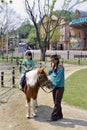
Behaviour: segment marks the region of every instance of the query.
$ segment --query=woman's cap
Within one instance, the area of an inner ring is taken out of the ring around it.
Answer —
[[[33,56],[32,55],[31,51],[26,51],[25,55],[29,56]]]
[[[51,55],[50,59],[51,57],[51,60],[59,60],[59,56],[56,54],[52,54],[54,55]]]

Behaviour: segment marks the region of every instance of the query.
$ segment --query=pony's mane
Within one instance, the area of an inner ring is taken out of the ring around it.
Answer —
[[[46,82],[44,80],[47,80],[47,74],[46,71],[44,70],[44,68],[37,68],[37,69],[32,70],[26,73],[26,83],[27,83],[27,85],[29,85],[30,87],[34,87],[38,80],[39,79],[39,81],[42,83],[42,82]],[[39,77],[39,76],[42,75],[43,77]],[[39,75],[39,74],[41,74]],[[45,74],[43,75],[43,74]],[[45,77],[44,77],[45,76]],[[40,79],[39,78],[40,78]]]
[[[38,74],[38,69],[33,69],[35,70],[32,70],[26,73],[26,79],[27,85],[34,86],[37,81],[38,76],[37,72]]]

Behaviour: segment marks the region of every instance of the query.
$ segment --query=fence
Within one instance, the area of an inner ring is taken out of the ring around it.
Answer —
[[[10,68],[7,70],[2,71],[1,74],[1,85],[0,83],[1,87],[10,87],[11,88],[16,87],[17,84],[20,76],[20,72],[19,74],[20,70],[20,66],[18,67],[19,66],[16,66],[12,67],[12,69]]]
[[[0,103],[7,103],[8,99],[12,96],[10,95],[14,95],[12,94],[18,89],[14,89],[17,88],[18,84],[19,86],[19,81],[21,74],[21,68],[22,70],[21,62],[20,64],[7,69],[3,69],[5,70],[1,72],[0,75],[0,81],[1,79],[0,86]],[[43,67],[44,66],[45,67],[46,66],[45,62],[38,62],[34,68],[31,69],[33,69],[39,67]]]
[[[1,59],[0,59],[3,63],[3,61],[14,63],[18,65],[19,65],[19,64],[22,59],[22,57],[15,57],[9,56],[11,57],[6,56],[2,55],[4,56],[0,56]]]
[[[71,60],[72,58],[72,60],[76,58],[76,59],[80,58],[80,60],[86,60],[87,58],[87,51],[77,51],[69,50],[61,51],[59,50],[51,51],[50,50],[46,52],[46,55],[56,54],[55,53],[61,56],[61,58],[66,59],[64,60],[68,59],[66,60]]]
[[[19,70],[21,69],[17,66],[14,66],[14,67],[6,69],[0,73],[0,103],[7,103],[7,102],[13,94],[17,89],[15,89],[18,85],[19,84],[20,72]]]
[[[22,68],[21,62],[19,65],[16,65],[11,68],[8,69],[1,72],[1,85],[0,83],[1,87],[9,87],[13,88],[17,86],[19,82],[21,72]],[[44,62],[37,62],[35,66],[30,69],[32,69],[40,67],[45,67],[46,65],[46,63]]]

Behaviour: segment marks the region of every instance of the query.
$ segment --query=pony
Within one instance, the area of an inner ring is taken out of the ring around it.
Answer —
[[[26,73],[26,83],[27,85],[25,93],[26,97],[28,110],[27,111],[27,116],[26,114],[27,118],[31,118],[31,107],[32,109],[32,113],[33,112],[32,114],[34,118],[35,117],[38,115],[36,114],[37,108],[36,110],[37,106],[37,98],[38,92],[40,87],[44,87],[45,86],[49,88],[51,85],[52,87],[52,82],[50,81],[44,68],[37,68],[35,69],[30,71]],[[32,107],[31,106],[31,98],[32,100]]]

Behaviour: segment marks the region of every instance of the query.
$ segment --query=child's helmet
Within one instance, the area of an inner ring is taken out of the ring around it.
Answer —
[[[25,55],[28,56],[32,56],[32,55],[31,51],[27,50],[29,51],[26,51]]]

